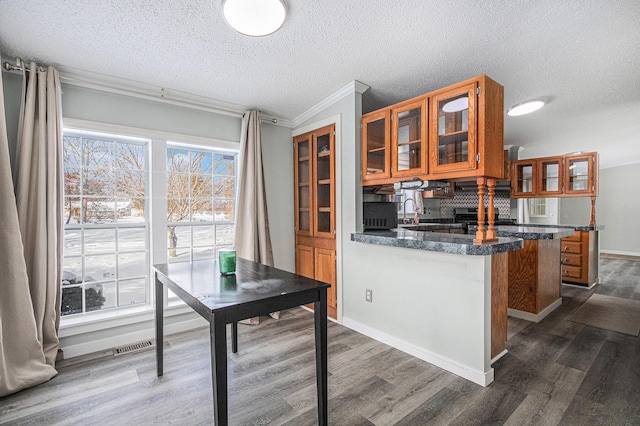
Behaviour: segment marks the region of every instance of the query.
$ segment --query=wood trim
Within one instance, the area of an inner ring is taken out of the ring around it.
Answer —
[[[560,298],[561,282],[561,271],[560,256],[558,256],[561,241],[558,239],[546,239],[542,240],[538,240],[538,273],[536,303],[536,313],[539,313],[552,304]]]
[[[505,343],[507,339],[508,329],[508,253],[502,253],[491,256],[491,348],[491,358],[495,357],[505,349]]]
[[[387,179],[391,177],[390,160],[390,109],[386,108],[363,116],[362,121],[362,144],[361,148],[362,152],[362,180],[367,181],[372,180],[376,181],[380,179]],[[367,174],[368,166],[368,124],[379,120],[383,120],[384,125],[383,146],[385,155],[383,160],[384,172]]]

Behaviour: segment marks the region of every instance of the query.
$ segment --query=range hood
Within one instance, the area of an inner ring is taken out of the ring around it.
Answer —
[[[394,183],[393,187],[397,193],[398,192],[405,189],[410,190],[425,191],[436,190],[450,187],[450,182],[448,182],[427,180],[425,181],[417,178],[412,180]]]

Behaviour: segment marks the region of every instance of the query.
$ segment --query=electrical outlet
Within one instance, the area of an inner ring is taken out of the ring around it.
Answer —
[[[365,298],[366,302],[372,303],[372,290],[370,289],[366,289],[365,296]]]

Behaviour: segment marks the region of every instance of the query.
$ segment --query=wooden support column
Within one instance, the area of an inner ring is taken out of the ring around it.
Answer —
[[[485,241],[497,241],[494,225],[495,221],[495,216],[494,201],[496,180],[492,178],[488,178],[487,183],[489,196],[488,211],[488,229],[486,233],[486,237]]]
[[[596,209],[595,205],[596,201],[596,197],[592,195],[591,200],[591,205],[590,222],[590,226],[595,226],[596,224]]]
[[[474,241],[474,243],[481,243],[485,241],[486,237],[485,232],[485,228],[484,199],[486,178],[482,177],[478,177],[476,182],[478,186],[478,210],[477,214],[478,220],[478,227]]]

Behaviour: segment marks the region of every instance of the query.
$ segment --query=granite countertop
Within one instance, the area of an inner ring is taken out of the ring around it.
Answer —
[[[474,235],[425,232],[402,229],[394,229],[382,231],[369,231],[351,234],[351,240],[362,243],[409,248],[445,253],[467,255],[489,255],[514,251],[524,247],[523,239],[507,237],[499,238],[497,242],[478,244],[473,243]]]
[[[604,229],[604,225],[568,225],[564,224],[560,225],[538,224],[515,224],[518,226],[534,227],[555,228],[567,228],[575,230],[584,231],[599,231]]]
[[[559,239],[570,236],[574,234],[574,229],[570,228],[544,227],[516,226],[497,226],[495,229],[496,235],[500,237],[515,237],[530,240],[553,239]]]

